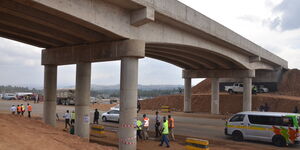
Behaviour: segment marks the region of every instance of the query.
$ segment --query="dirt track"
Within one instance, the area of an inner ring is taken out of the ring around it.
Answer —
[[[117,148],[104,146],[87,142],[80,138],[76,136],[71,135],[63,131],[49,126],[34,118],[30,119],[23,117],[8,115],[4,114],[0,114],[0,149],[3,150],[84,150],[112,150]]]

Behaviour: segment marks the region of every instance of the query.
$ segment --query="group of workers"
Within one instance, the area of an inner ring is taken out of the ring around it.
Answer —
[[[160,118],[159,113],[157,110],[155,117],[155,137],[157,138],[161,136],[160,146],[163,146],[163,143],[167,143],[166,144],[168,148],[170,147],[169,140],[169,136],[171,137],[173,141],[175,141],[174,130],[175,125],[174,120],[175,119],[170,116],[172,115],[168,115],[168,119],[164,116],[162,120]],[[143,120],[142,121],[138,119],[137,119],[135,127],[136,127],[137,131],[137,140],[141,139],[146,140],[150,139],[149,138],[148,131],[149,131],[150,119],[144,113],[143,118]]]
[[[26,109],[25,105],[21,104],[22,105],[16,105],[18,106],[12,105],[10,109],[10,110],[13,115],[18,114],[16,115],[24,116],[24,114],[26,110]],[[28,102],[27,107],[28,117],[31,118],[32,107]]]

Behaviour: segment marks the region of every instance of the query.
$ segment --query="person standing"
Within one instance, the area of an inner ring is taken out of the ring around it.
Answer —
[[[75,117],[75,111],[73,110],[71,114],[71,125],[75,124],[75,119],[76,115]]]
[[[24,115],[25,111],[25,107],[22,103],[21,106],[21,111],[22,117]]]
[[[17,108],[16,109],[15,105],[11,105],[13,106],[10,108],[11,113],[14,115],[15,115]]]
[[[149,118],[145,116],[147,115],[145,113],[143,116],[143,130],[142,128],[143,132],[143,136],[144,140],[148,140],[149,136],[148,137],[149,123]]]
[[[70,128],[70,120],[71,116],[69,112],[69,110],[67,110],[63,117],[65,118],[65,127],[66,129],[69,125]]]
[[[17,114],[20,115],[22,111],[22,107],[19,105],[17,105]]]
[[[137,134],[137,142],[139,139],[142,140],[141,131],[142,133],[142,123],[138,118],[136,122]]]
[[[293,113],[299,113],[298,107],[296,106],[295,105]]]
[[[156,111],[155,122],[155,134],[156,136],[154,137],[158,137],[162,135],[161,134],[159,128],[161,123],[159,122],[161,121],[160,118],[159,113],[160,112]]]
[[[95,108],[94,117],[93,123],[96,124],[100,124],[98,122],[99,118],[99,114],[100,115],[98,110],[96,109]]]
[[[28,102],[27,107],[28,113],[28,117],[31,118],[32,107]]]
[[[161,142],[159,146],[163,146],[164,141],[169,149],[169,146],[170,148],[168,137],[169,132],[168,127],[168,121],[165,116],[164,118],[163,116],[163,120],[162,133],[162,137]]]
[[[168,115],[168,123],[169,133],[171,136],[173,141],[175,141],[174,132],[174,130],[173,130],[175,126],[174,120],[175,119],[170,116],[172,115]]]

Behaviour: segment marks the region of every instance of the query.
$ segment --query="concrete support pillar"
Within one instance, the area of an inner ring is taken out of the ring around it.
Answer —
[[[214,114],[219,114],[219,78],[211,78],[211,113]]]
[[[191,112],[191,78],[184,78],[184,82],[185,80],[184,84],[185,88],[184,89],[184,112],[187,113]]]
[[[55,65],[45,65],[44,68],[44,94],[45,98],[43,112],[43,122],[54,127],[56,126],[56,100],[57,82],[57,66]]]
[[[121,69],[120,100],[120,104],[119,137],[119,150],[135,150],[136,148],[136,129],[134,128],[134,124],[136,120],[137,116],[137,98],[138,74],[138,58],[134,57],[125,57],[121,59]]]
[[[252,109],[252,78],[244,78],[243,81],[243,91],[244,89],[243,94],[243,111],[251,111]]]
[[[89,125],[90,121],[89,109],[90,99],[91,69],[91,63],[78,63],[76,67],[76,79],[75,100],[75,112],[76,116],[75,123],[75,134],[83,138],[89,139],[90,129]]]

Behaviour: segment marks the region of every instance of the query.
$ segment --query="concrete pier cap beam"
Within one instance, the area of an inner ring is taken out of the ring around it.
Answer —
[[[130,42],[125,42],[119,45],[122,50],[123,54],[120,54],[121,58],[121,74],[120,79],[121,77],[120,90],[120,109],[119,132],[119,150],[131,150],[136,149],[136,128],[133,127],[137,118],[137,110],[138,88],[138,64],[139,58],[144,57],[145,47],[145,42],[141,41],[132,41]],[[137,51],[140,52],[138,56],[133,53]]]

